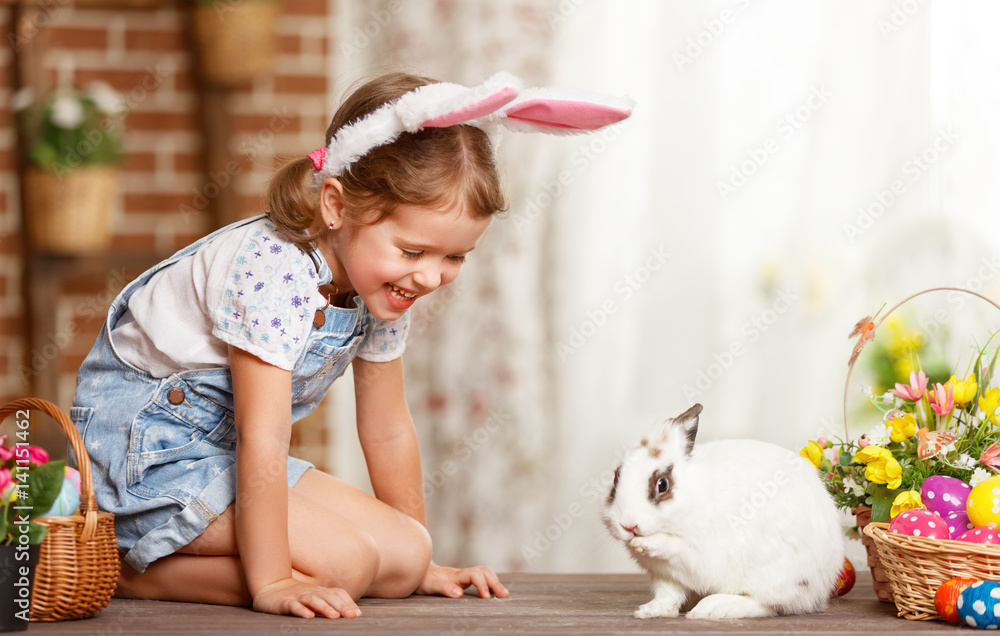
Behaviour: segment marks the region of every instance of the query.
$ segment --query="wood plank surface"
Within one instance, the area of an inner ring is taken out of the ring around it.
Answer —
[[[870,574],[859,571],[857,584],[850,594],[832,602],[826,612],[819,614],[733,621],[695,621],[682,618],[641,620],[632,617],[633,610],[650,598],[646,576],[627,574],[575,574],[571,575],[515,574],[500,575],[512,596],[508,599],[412,597],[399,600],[364,599],[359,603],[364,616],[350,620],[301,619],[260,614],[247,609],[194,604],[113,599],[107,609],[92,619],[59,623],[31,623],[28,636],[48,634],[119,634],[130,635],[181,634],[202,635],[215,634],[302,636],[314,634],[403,634],[446,636],[461,636],[467,634],[538,634],[587,635],[596,634],[738,633],[749,634],[796,633],[823,634],[865,634],[873,636],[883,632],[947,632],[955,635],[961,628],[939,621],[909,621],[895,617],[895,606],[877,601],[871,587]]]

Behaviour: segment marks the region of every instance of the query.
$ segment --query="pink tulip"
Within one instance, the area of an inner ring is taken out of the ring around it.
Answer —
[[[939,383],[936,383],[932,391],[928,391],[928,398],[932,409],[940,416],[948,415],[954,409],[953,386],[948,384],[947,388]]]
[[[929,380],[922,370],[918,372],[911,372],[910,377],[910,385],[908,386],[901,383],[895,383],[895,389],[890,390],[891,393],[901,398],[913,401],[919,401],[923,396]]]
[[[9,469],[5,467],[0,467],[0,494],[6,493],[7,489],[11,486],[12,482],[12,478],[11,473]],[[0,503],[2,503],[2,497],[0,497]]]
[[[989,447],[980,457],[979,462],[980,463],[997,473],[1000,473],[1000,456],[1000,442],[998,442]]]
[[[29,446],[27,450],[28,452],[28,460],[30,465],[38,466],[48,462],[50,458],[48,453],[42,448],[38,446]]]

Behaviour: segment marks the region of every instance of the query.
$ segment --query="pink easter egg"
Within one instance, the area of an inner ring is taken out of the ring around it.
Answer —
[[[966,503],[971,491],[971,486],[962,480],[952,477],[941,475],[936,475],[927,478],[921,486],[920,492],[922,502],[927,509],[937,513],[943,517],[953,511],[966,511]]]
[[[991,544],[993,545],[1000,544],[1000,531],[983,527],[985,528],[975,528],[968,530],[956,538],[955,540],[981,544]]]
[[[890,524],[889,532],[927,538],[940,539],[950,539],[950,534],[947,524],[937,513],[926,509],[912,509],[903,512],[896,516]]]
[[[967,513],[964,511],[955,511],[948,513],[943,517],[948,527],[951,539],[956,539],[965,532],[975,527],[969,519]]]

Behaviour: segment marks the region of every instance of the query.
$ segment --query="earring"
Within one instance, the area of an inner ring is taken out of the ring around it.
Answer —
[[[331,221],[328,227],[329,227],[329,230],[332,231],[335,229],[335,225],[334,222]]]

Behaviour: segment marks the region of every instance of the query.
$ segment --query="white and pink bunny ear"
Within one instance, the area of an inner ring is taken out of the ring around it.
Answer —
[[[317,184],[328,178],[342,175],[349,166],[376,147],[390,143],[404,132],[414,132],[431,127],[445,127],[479,120],[516,99],[522,80],[508,73],[500,72],[474,88],[450,83],[436,83],[422,86],[381,107],[365,117],[341,128],[331,140],[316,176]]]
[[[517,132],[542,132],[552,134],[576,134],[592,132],[630,117],[634,103],[631,99],[571,89],[535,88],[523,90],[521,79],[501,71],[474,88],[451,83],[435,83],[422,86],[379,108],[370,114],[341,128],[331,140],[324,154],[317,150],[310,154],[316,168],[316,184],[321,184],[326,178],[340,176],[355,162],[376,147],[390,143],[404,132],[416,132],[425,128],[442,127],[467,124],[475,126],[487,132],[494,147],[499,143],[502,128]]]
[[[635,103],[631,98],[607,95],[575,89],[543,88],[530,88],[522,91],[516,100],[489,116],[490,120],[501,124],[507,129],[517,132],[541,132],[551,134],[581,134],[591,132],[622,121],[631,115]]]

